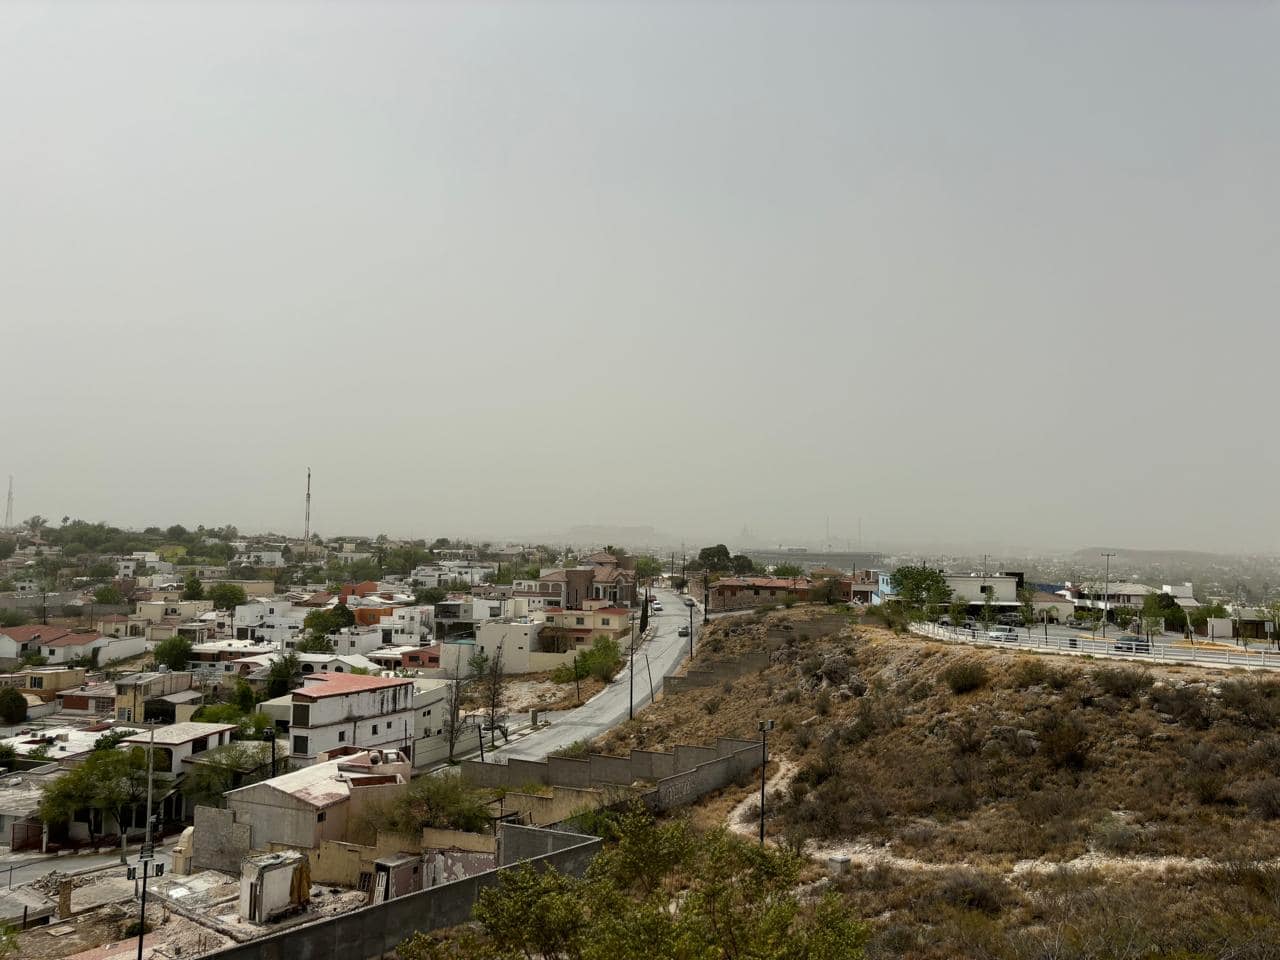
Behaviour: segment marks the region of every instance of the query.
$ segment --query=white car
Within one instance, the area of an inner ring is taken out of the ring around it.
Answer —
[[[663,610],[662,604],[657,601],[652,601],[650,605],[653,612],[659,612]]]
[[[1012,627],[993,626],[988,631],[986,635],[987,639],[1002,642],[1011,642],[1017,640],[1017,633]]]

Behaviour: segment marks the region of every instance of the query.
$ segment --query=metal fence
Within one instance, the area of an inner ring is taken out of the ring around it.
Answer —
[[[982,630],[945,627],[930,623],[913,623],[911,629],[916,634],[942,640],[994,647],[1083,655],[1114,657],[1150,662],[1194,664],[1223,667],[1249,667],[1263,669],[1280,669],[1280,654],[1274,651],[1207,647],[1190,642],[1174,644],[1159,640],[1127,635],[1104,640],[1096,637],[1055,635],[1045,636],[1025,631],[1007,634],[1007,639],[994,639]]]

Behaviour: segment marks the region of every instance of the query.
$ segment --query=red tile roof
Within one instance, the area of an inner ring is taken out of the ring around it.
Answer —
[[[302,697],[309,700],[413,684],[412,678],[386,678],[355,674],[322,673],[307,675],[305,686],[293,691],[294,698]]]
[[[0,628],[0,635],[9,637],[17,643],[28,643],[34,641],[45,643],[70,633],[66,628],[44,625],[29,625],[16,627]]]
[[[814,584],[807,578],[747,577],[734,577],[721,579],[711,584],[711,590],[722,586],[785,589],[808,589]]]

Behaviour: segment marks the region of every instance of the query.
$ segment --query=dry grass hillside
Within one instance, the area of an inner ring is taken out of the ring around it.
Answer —
[[[610,753],[634,746],[657,748],[724,735],[754,737],[761,716],[778,721],[770,743],[774,759],[768,830],[775,840],[818,854],[849,854],[856,872],[839,883],[856,910],[877,924],[871,953],[884,956],[1185,956],[1280,957],[1280,678],[1179,667],[1148,670],[1135,664],[951,646],[857,624],[827,609],[798,609],[719,621],[711,626],[697,660],[704,663],[768,647],[771,665],[764,672],[669,696],[600,742]],[[759,815],[745,787],[709,805],[722,816],[740,799],[738,818]]]

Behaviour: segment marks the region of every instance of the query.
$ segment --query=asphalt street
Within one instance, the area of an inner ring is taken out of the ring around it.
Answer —
[[[576,709],[551,715],[547,726],[516,741],[486,752],[486,759],[506,760],[512,757],[536,760],[580,740],[599,736],[628,718],[629,693],[632,689],[629,661],[611,683],[600,693]],[[689,610],[682,597],[670,591],[660,590],[656,594],[665,609],[650,616],[650,638],[637,645],[635,657],[634,708],[637,712],[650,702],[650,677],[655,693],[660,691],[663,676],[674,671],[689,653],[690,639],[678,635],[679,628],[690,624]],[[693,616],[695,644],[701,630],[702,610],[697,606]]]

